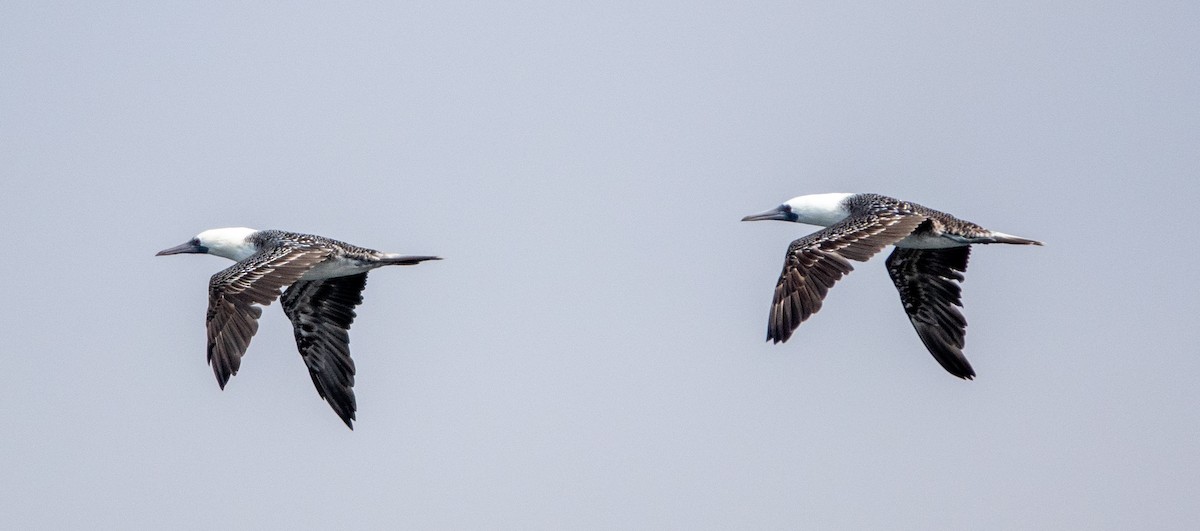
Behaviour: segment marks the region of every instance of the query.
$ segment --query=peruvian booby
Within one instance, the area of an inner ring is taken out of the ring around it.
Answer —
[[[206,253],[234,260],[236,264],[213,275],[209,284],[209,304],[207,314],[207,356],[221,389],[237,373],[241,359],[257,329],[261,310],[257,305],[268,305],[282,294],[283,310],[293,325],[296,343],[318,393],[352,430],[357,405],[353,391],[355,367],[350,355],[348,331],[356,315],[354,309],[361,302],[367,274],[370,270],[389,265],[413,265],[428,260],[441,260],[435,256],[409,256],[375,251],[320,236],[273,230],[257,230],[246,228],[222,228],[204,231],[186,243],[158,252],[157,256],[187,253]]]
[[[997,243],[1041,246],[1042,242],[989,230],[975,224],[920,205],[877,194],[830,193],[798,196],[771,210],[744,217],[741,221],[778,220],[818,225],[826,228],[792,242],[787,251],[784,268],[775,288],[768,324],[767,340],[775,343],[786,342],[797,327],[820,309],[828,290],[853,268],[848,260],[864,262],[888,245],[896,246],[885,262],[889,274],[898,291],[905,310],[918,335],[931,354],[950,374],[971,380],[976,374],[962,353],[965,340],[966,321],[961,312],[960,282],[966,269],[971,245]]]

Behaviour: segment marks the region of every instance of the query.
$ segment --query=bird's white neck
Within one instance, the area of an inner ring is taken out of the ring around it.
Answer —
[[[197,236],[201,244],[208,249],[208,254],[222,257],[237,261],[244,260],[258,251],[257,246],[249,242],[249,237],[258,231],[254,229],[240,227],[232,228],[213,229],[203,232]]]
[[[844,205],[845,199],[854,194],[846,193],[827,193],[825,194],[814,194],[795,197],[785,203],[797,217],[797,222],[827,227],[844,219],[850,214]]]

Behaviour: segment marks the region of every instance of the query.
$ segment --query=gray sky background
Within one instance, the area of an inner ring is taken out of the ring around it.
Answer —
[[[1195,213],[1200,184],[1200,4],[1193,2],[527,2],[437,2],[338,5],[273,2],[4,3],[0,8],[0,207],[4,396],[0,400],[0,513],[8,528],[173,528],[673,529],[1194,529],[1200,526],[1200,340]],[[788,243],[816,227],[737,220],[803,193],[880,192],[939,208],[994,229],[1046,241],[1047,247],[977,247],[964,288],[973,383],[952,378],[937,365],[911,329],[878,255],[837,285],[823,309],[784,346],[763,343],[771,293]],[[204,361],[207,277],[230,263],[210,256],[153,257],[208,227],[244,226],[318,233],[381,250],[445,256],[442,262],[373,272],[352,333],[360,420],[351,433],[316,395],[278,305],[268,307],[239,374],[222,393]]]

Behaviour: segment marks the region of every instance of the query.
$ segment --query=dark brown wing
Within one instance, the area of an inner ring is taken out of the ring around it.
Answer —
[[[882,210],[851,217],[822,230],[792,242],[788,249],[783,270],[776,286],[769,318],[767,340],[777,343],[787,341],[801,323],[819,310],[828,290],[843,276],[854,269],[848,260],[865,261],[885,247],[907,237],[926,218],[909,212]]]
[[[966,319],[961,312],[961,288],[959,284],[964,278],[970,251],[968,246],[940,249],[918,249],[896,248],[887,260],[888,271],[899,293],[904,308],[918,335],[931,354],[950,373],[963,379],[971,379],[976,375],[961,351],[965,344]]]
[[[352,430],[355,417],[356,403],[353,391],[355,366],[350,354],[348,331],[356,315],[353,309],[363,301],[361,294],[365,286],[367,273],[320,280],[296,282],[284,292],[281,301],[284,311],[293,323],[296,343],[318,393]]]
[[[210,300],[207,314],[208,360],[222,389],[232,375],[236,374],[240,366],[240,361],[257,329],[261,309],[253,305],[268,305],[278,297],[280,289],[293,283],[314,266],[328,257],[328,251],[315,248],[274,247],[263,250],[214,275],[210,281]]]

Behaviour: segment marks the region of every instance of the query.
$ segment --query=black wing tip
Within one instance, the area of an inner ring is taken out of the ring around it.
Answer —
[[[353,422],[356,421],[356,415],[357,405],[354,397],[352,388],[347,388],[345,393],[332,394],[329,390],[323,389],[318,383],[317,390],[322,399],[327,403],[334,412],[346,425],[350,430],[354,430]],[[314,384],[316,380],[314,376]]]
[[[221,371],[219,367],[214,366],[214,374],[221,390],[223,391],[228,383],[232,376],[236,374],[236,371],[228,372]]]
[[[774,344],[786,343],[793,333],[789,332],[784,332],[783,330],[769,329],[767,333],[766,340]]]
[[[976,375],[972,369],[968,367],[965,372],[960,372],[952,371],[948,369],[946,370],[952,375],[967,381],[973,381]]]
[[[354,430],[353,422],[356,421],[356,404],[354,404],[352,394],[349,403],[330,400],[330,397],[324,394],[319,386],[317,391],[321,393],[321,397],[350,430]]]
[[[947,372],[956,377],[966,380],[973,380],[976,374],[971,366],[962,355],[960,351],[956,356],[950,357],[944,357],[935,355],[935,358]],[[934,353],[931,348],[931,353]]]
[[[973,380],[976,374],[970,363],[966,358],[962,351],[963,342],[961,338],[954,342],[950,338],[940,337],[936,334],[937,330],[922,329],[921,327],[915,327],[926,349],[945,370],[952,375],[965,380]]]
[[[326,400],[334,410],[334,411],[350,430],[354,430],[353,422],[356,421],[356,407],[354,403],[348,404],[350,407],[334,407],[336,403],[329,401],[326,397]]]

